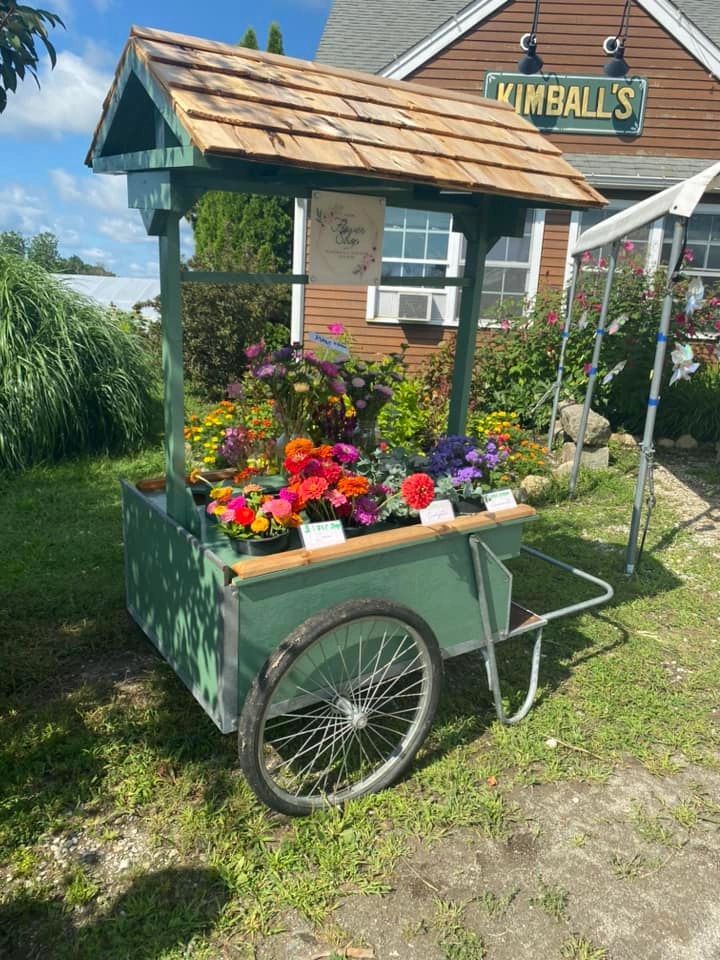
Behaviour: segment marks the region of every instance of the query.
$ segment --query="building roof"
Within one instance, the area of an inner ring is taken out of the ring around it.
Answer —
[[[456,92],[431,90],[426,86],[376,77],[191,37],[133,27],[89,154],[95,157],[119,113],[128,65],[137,64],[163,113],[173,114],[194,147],[206,154],[345,174],[430,185],[441,189],[508,196],[572,206],[601,206],[606,202],[563,158],[560,150],[506,104]],[[125,113],[123,125],[135,122]]]
[[[565,154],[566,159],[581,171],[591,183],[602,190],[623,188],[656,190],[667,187],[696,175],[709,166],[707,159],[677,157],[643,156],[640,165],[636,156],[620,155]],[[720,191],[720,186],[710,187],[710,192]]]
[[[113,306],[120,310],[128,312],[132,311],[136,304],[154,300],[160,295],[160,282],[158,278],[112,277],[89,275],[58,274],[58,278],[66,285],[75,291],[105,306]],[[146,318],[158,318],[158,311],[151,307],[143,307],[141,311]]]
[[[318,47],[316,59],[323,63],[351,68],[373,73],[379,73],[428,36],[472,7],[478,6],[476,0],[469,2],[461,0],[334,0]],[[720,47],[720,4],[715,0],[668,0],[714,44]],[[501,3],[493,3],[492,8],[499,7]]]

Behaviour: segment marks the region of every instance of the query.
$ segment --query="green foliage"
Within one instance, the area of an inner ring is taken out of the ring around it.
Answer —
[[[4,111],[7,104],[7,91],[16,92],[18,81],[22,81],[29,73],[40,86],[37,73],[40,57],[36,42],[42,43],[50,59],[53,68],[56,63],[56,54],[53,44],[48,40],[47,29],[65,25],[60,17],[47,11],[18,4],[12,0],[0,0],[0,114]]]
[[[399,448],[417,452],[428,447],[445,429],[447,418],[447,404],[439,408],[426,402],[425,390],[421,381],[413,378],[396,385],[392,401],[383,408],[378,417],[378,427],[382,438],[392,448]]]
[[[215,284],[193,284],[182,286],[185,371],[195,387],[210,399],[223,397],[228,384],[239,379],[249,366],[244,351],[247,346],[262,340],[271,348],[287,342],[290,310],[290,287],[250,284],[226,286]],[[256,260],[248,256],[235,267],[252,273],[259,269]],[[233,270],[231,254],[225,259],[221,258],[211,268],[222,270]],[[199,269],[210,268],[210,264],[197,258],[192,264]]]
[[[26,243],[24,237],[18,231],[5,231],[0,234],[0,255],[9,254],[13,254],[24,258],[26,254]]]
[[[57,236],[49,231],[45,231],[34,236],[31,240],[28,247],[27,254],[28,259],[38,266],[48,271],[55,271],[59,259],[58,244]]]
[[[290,272],[292,252],[293,203],[290,198],[210,192],[199,200],[190,216],[194,234],[196,256],[205,263],[207,269],[220,269],[219,262],[227,264],[223,269],[234,270],[244,269],[240,265],[249,258],[253,259],[259,272]],[[283,53],[282,35],[278,24],[273,22],[269,30],[267,51],[279,54]],[[258,49],[257,37],[253,29],[249,27],[239,45],[251,49]]]
[[[281,55],[284,55],[283,40],[279,25],[275,21],[270,24],[266,49],[270,53]]]
[[[259,49],[257,37],[255,30],[251,27],[249,27],[240,41],[238,45],[250,49]]]
[[[122,450],[138,446],[147,435],[156,412],[156,378],[149,357],[132,325],[117,315],[103,310],[71,291],[35,264],[12,255],[0,257],[0,469],[21,469],[34,462],[91,450]]]

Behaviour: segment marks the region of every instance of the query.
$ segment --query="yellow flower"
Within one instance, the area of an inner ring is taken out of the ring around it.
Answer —
[[[203,463],[211,465],[215,463],[215,457],[213,456],[207,456],[203,458]]]
[[[252,532],[261,534],[267,532],[270,524],[266,517],[261,515],[257,515],[250,528]]]

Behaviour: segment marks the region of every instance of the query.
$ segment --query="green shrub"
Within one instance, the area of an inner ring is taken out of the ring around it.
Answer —
[[[394,388],[393,399],[381,410],[377,423],[382,438],[392,448],[400,448],[414,452],[424,449],[446,430],[447,420],[447,402],[438,408],[428,402],[425,387],[421,381],[413,378],[397,384]]]
[[[103,309],[70,290],[37,265],[14,256],[0,256],[0,469],[21,469],[34,462],[87,451],[120,451],[139,446],[156,422],[158,390],[155,369],[143,342],[130,321]]]

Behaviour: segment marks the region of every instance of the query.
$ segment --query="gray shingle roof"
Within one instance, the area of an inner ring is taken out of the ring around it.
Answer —
[[[565,160],[581,171],[592,185],[600,189],[618,188],[630,186],[641,189],[663,189],[700,172],[711,164],[707,159],[686,158],[678,157],[607,155],[594,156],[589,154],[577,154],[565,153]]]
[[[357,0],[334,0],[315,56],[318,62],[336,66],[357,69],[376,74],[468,6],[468,0]],[[677,7],[716,44],[720,47],[720,2],[716,0],[672,0]]]

